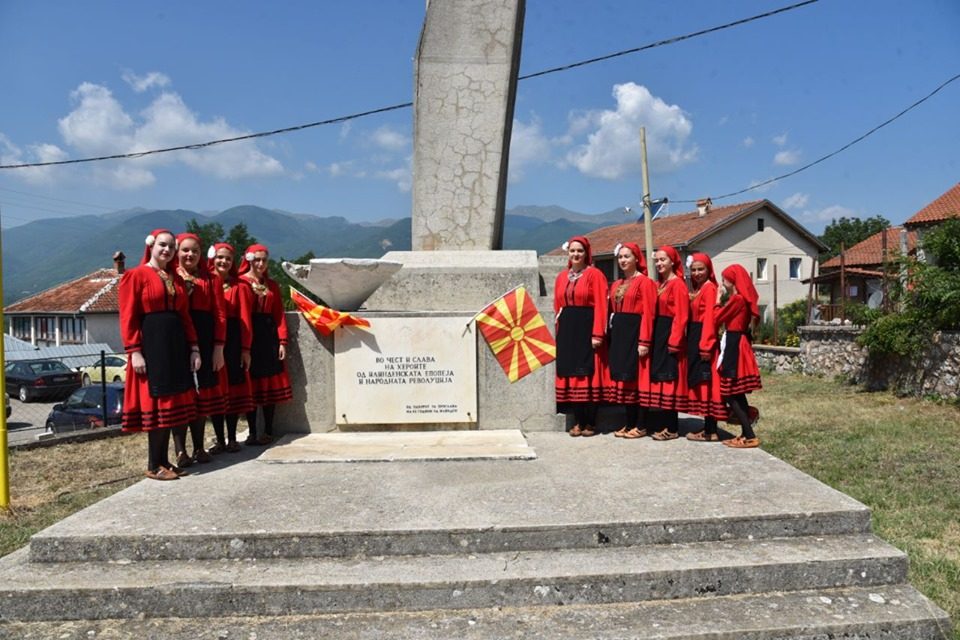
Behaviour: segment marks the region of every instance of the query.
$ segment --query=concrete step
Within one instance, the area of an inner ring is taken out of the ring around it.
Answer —
[[[754,539],[802,536],[857,534],[870,532],[870,513],[862,508],[814,513],[786,513],[763,516],[690,517],[665,521],[609,522],[546,525],[526,527],[490,527],[471,529],[368,530],[277,532],[258,530],[221,530],[201,533],[170,528],[155,534],[134,535],[106,530],[100,533],[78,532],[52,527],[35,535],[29,545],[31,561],[45,563],[85,561],[142,561],[348,557],[398,555],[480,553],[553,549],[557,550]]]
[[[446,609],[416,612],[327,614],[311,615],[191,618],[142,618],[41,622],[0,621],[0,638],[82,640],[97,638],[152,640],[222,640],[230,638],[282,638],[289,640],[332,638],[339,640],[424,640],[482,640],[510,638],[536,638],[540,640],[621,640],[636,638],[663,640],[820,640],[832,638],[891,640],[948,640],[951,636],[950,620],[943,611],[907,584],[875,587],[855,587],[633,603],[550,607],[502,607],[482,609]]]
[[[813,479],[760,450],[742,450],[682,440],[662,444],[652,440],[626,441],[608,436],[574,440],[563,434],[525,434],[538,459],[514,460],[274,464],[255,458],[252,448],[234,456],[217,456],[213,464],[191,467],[191,475],[176,482],[143,481],[36,534],[31,540],[31,558],[36,562],[301,557],[345,557],[391,555],[473,553],[514,550],[586,548],[793,536],[869,533],[870,513],[864,505]],[[297,447],[294,441],[276,448]]]
[[[388,611],[607,603],[690,598],[803,589],[899,584],[906,580],[907,561],[903,553],[871,535],[802,537],[556,551],[552,550],[460,555],[409,556],[345,559],[335,558],[31,564],[24,549],[0,560],[0,619],[23,620],[145,617],[186,617],[292,615],[362,611]]]

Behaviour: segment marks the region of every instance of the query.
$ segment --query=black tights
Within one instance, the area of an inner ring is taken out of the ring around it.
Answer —
[[[273,423],[275,408],[275,404],[261,406],[264,418],[264,433],[269,436],[273,436]],[[246,414],[249,431],[249,437],[255,439],[257,433],[256,424],[257,410],[256,409]]]
[[[679,427],[679,419],[677,411],[667,410],[650,410],[650,418],[649,422],[655,426],[655,431],[659,432],[665,429],[672,434],[678,433]]]
[[[211,419],[216,438],[218,444],[222,446],[228,443],[236,442],[236,430],[239,417],[238,414],[212,415]],[[226,441],[224,433],[224,424],[226,421]]]
[[[592,427],[595,425],[597,409],[596,403],[576,403],[573,410],[576,424],[583,428]]]
[[[171,467],[168,454],[170,435],[170,429],[162,428],[152,430],[147,432],[148,442],[148,471],[156,471],[160,466]]]
[[[716,418],[711,416],[704,417],[704,434],[718,434],[718,422]]]
[[[624,426],[628,429],[635,428],[639,430],[644,430],[646,422],[648,410],[646,408],[636,404],[627,404],[625,407],[625,421]]]
[[[201,417],[188,424],[191,435],[191,439],[194,453],[203,450],[204,446],[204,434],[206,417]],[[175,453],[186,452],[186,439],[187,425],[172,428],[173,435]]]
[[[752,439],[756,437],[754,430],[753,430],[749,415],[749,408],[745,394],[738,394],[731,396],[724,396],[723,400],[733,414],[740,422],[742,430],[741,434],[744,439]]]

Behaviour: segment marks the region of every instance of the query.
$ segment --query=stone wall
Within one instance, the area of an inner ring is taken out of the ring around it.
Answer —
[[[872,390],[888,389],[900,395],[935,396],[947,399],[960,399],[960,332],[936,332],[925,353],[916,360],[900,358],[870,359],[866,349],[858,345],[855,340],[863,330],[857,327],[823,326],[806,326],[799,329],[801,340],[800,355],[802,373],[810,375],[841,376],[853,383],[860,384]]]
[[[754,344],[753,349],[759,366],[762,371],[770,371],[778,373],[799,373],[802,369],[801,352],[801,348]]]

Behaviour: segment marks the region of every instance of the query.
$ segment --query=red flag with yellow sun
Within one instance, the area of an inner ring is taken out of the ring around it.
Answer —
[[[341,312],[315,303],[291,286],[290,291],[291,299],[307,321],[323,335],[328,336],[332,334],[335,329],[341,326],[355,326],[370,327],[370,321],[345,312]]]
[[[483,309],[476,317],[478,327],[510,381],[514,382],[556,358],[556,343],[525,287],[521,286],[509,292]]]

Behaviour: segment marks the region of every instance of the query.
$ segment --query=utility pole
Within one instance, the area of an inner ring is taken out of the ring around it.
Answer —
[[[644,241],[648,271],[654,273],[654,267],[653,256],[654,252],[652,226],[651,200],[649,180],[647,158],[645,127],[640,127],[640,134],[641,158],[642,172],[643,192],[642,199],[644,222]]]
[[[9,510],[10,503],[8,444],[8,435],[5,409],[0,409],[0,510]],[[3,296],[2,251],[2,215],[0,215],[0,330],[4,329],[3,306],[2,302]],[[2,342],[0,342],[0,390],[5,390],[5,356]]]

